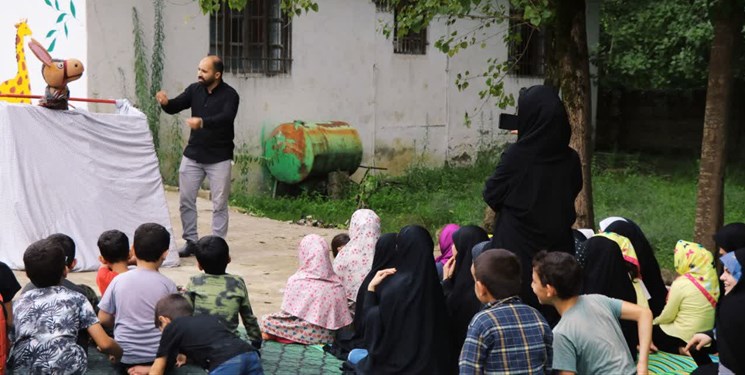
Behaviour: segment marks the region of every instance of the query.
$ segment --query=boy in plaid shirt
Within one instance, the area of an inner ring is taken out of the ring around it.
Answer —
[[[475,259],[471,271],[475,281],[475,290],[477,298],[486,306],[472,318],[459,359],[460,374],[489,374],[502,373],[525,374],[551,374],[553,333],[545,319],[537,310],[521,302],[518,296],[521,289],[521,268],[518,258],[512,253],[503,249],[486,250]]]

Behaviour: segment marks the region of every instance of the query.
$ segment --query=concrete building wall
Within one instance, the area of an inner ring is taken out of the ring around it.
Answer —
[[[482,71],[488,57],[507,58],[507,49],[500,36],[490,38],[486,48],[471,47],[450,58],[434,48],[434,42],[455,27],[467,29],[470,25],[463,21],[449,27],[441,18],[428,27],[428,46],[426,55],[403,55],[393,53],[393,43],[380,32],[382,23],[393,23],[393,13],[378,11],[371,0],[319,0],[320,12],[295,17],[292,27],[292,65],[290,74],[271,76],[225,74],[225,80],[241,94],[241,104],[236,124],[236,143],[242,151],[259,156],[262,133],[269,133],[277,124],[298,119],[309,121],[336,120],[345,121],[358,128],[364,147],[363,164],[389,168],[390,173],[400,173],[413,164],[439,165],[446,161],[474,161],[477,151],[508,140],[510,136],[497,129],[500,110],[492,101],[483,102],[478,95],[480,86],[475,80],[467,90],[460,92],[455,85],[455,76],[467,70],[472,73]],[[135,98],[132,6],[138,9],[148,47],[153,44],[153,6],[151,0],[98,0],[87,2],[89,96],[112,98]],[[209,18],[201,14],[196,2],[165,2],[165,69],[162,87],[173,97],[195,80],[197,63],[209,50]],[[519,88],[541,83],[542,79],[507,77],[504,90],[516,96]],[[465,124],[466,112],[473,118],[470,127]],[[93,105],[92,110],[104,111],[112,109]]]

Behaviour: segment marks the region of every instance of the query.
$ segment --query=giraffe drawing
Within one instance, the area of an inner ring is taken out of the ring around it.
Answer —
[[[24,37],[29,36],[32,34],[25,18],[19,22],[15,24],[16,29],[15,48],[17,64],[17,73],[15,77],[0,83],[0,94],[10,94],[31,95],[31,90],[26,62],[24,47]],[[14,103],[31,103],[30,99],[16,98],[0,98],[2,100]]]

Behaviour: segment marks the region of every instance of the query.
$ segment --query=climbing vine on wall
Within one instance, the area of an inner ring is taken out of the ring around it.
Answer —
[[[67,22],[72,18],[76,18],[76,9],[74,0],[69,0],[69,8],[66,10],[60,7],[60,0],[44,0],[45,4],[58,12],[58,14],[55,25],[52,29],[48,31],[45,37],[46,39],[51,41],[47,49],[50,52],[54,51],[55,45],[56,47],[57,38],[60,34],[59,30],[62,30],[66,39],[69,35]]]
[[[137,99],[137,105],[143,113],[147,116],[149,127],[151,131],[156,151],[160,151],[159,147],[160,141],[159,133],[160,127],[160,107],[155,101],[155,94],[162,84],[164,54],[163,45],[164,40],[163,9],[163,0],[157,0],[153,1],[154,9],[154,36],[151,59],[147,58],[147,49],[143,37],[143,30],[136,7],[132,7],[132,16],[134,32],[135,76],[135,92]]]

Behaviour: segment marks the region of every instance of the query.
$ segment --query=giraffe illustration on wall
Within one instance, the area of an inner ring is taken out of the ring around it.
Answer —
[[[31,95],[31,89],[26,62],[24,47],[24,37],[32,35],[32,33],[27,23],[27,19],[24,19],[15,24],[16,29],[15,48],[17,64],[17,73],[15,77],[0,83],[0,94],[8,94]],[[32,100],[23,98],[0,98],[2,100],[14,103],[25,103],[30,104]]]

